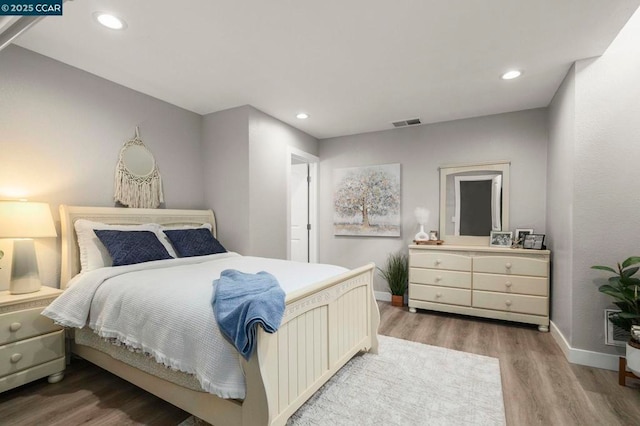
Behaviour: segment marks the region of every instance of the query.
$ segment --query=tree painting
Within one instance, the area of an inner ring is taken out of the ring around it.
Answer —
[[[334,179],[334,232],[337,235],[400,236],[400,163],[374,166],[338,169],[335,170]]]

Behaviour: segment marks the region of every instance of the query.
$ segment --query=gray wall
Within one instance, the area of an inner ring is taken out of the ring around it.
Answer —
[[[573,239],[574,235],[573,220],[574,176],[575,109],[575,66],[571,68],[552,101],[549,110],[549,143],[547,167],[547,209],[546,218],[548,233],[547,246],[552,252],[551,313],[552,320],[568,341],[572,340],[573,282]]]
[[[243,254],[285,259],[287,251],[287,178],[288,148],[292,147],[314,155],[318,153],[317,140],[310,136],[250,106],[244,106],[207,115],[203,120],[203,152],[205,176],[205,198],[208,204],[215,206],[219,227],[220,240],[227,248]]]
[[[636,13],[603,55],[596,59],[578,61],[575,66],[575,98],[574,179],[572,293],[573,300],[571,343],[573,347],[601,352],[617,353],[616,349],[603,344],[603,309],[611,304],[611,299],[597,291],[598,285],[603,284],[608,274],[592,270],[590,266],[598,264],[611,265],[632,255],[640,255],[638,237],[640,231],[640,198],[638,194],[640,146],[640,81],[637,76],[640,66],[640,13]]]
[[[287,148],[295,148],[313,155],[318,155],[318,140],[252,107],[251,106],[249,120],[249,162],[250,178],[249,199],[251,248],[248,254],[259,256],[286,259],[288,242],[287,237],[287,165],[292,161]]]
[[[54,220],[59,221],[58,204],[113,206],[113,187],[115,167],[122,144],[134,135],[135,126],[139,124],[142,139],[154,154],[162,176],[166,206],[170,208],[205,208],[200,153],[202,118],[198,115],[16,46],[10,46],[0,52],[0,153],[2,160],[0,168],[0,199],[21,197],[50,203]],[[57,287],[59,279],[59,239],[41,239],[36,242],[43,284]],[[7,288],[9,282],[1,280],[0,289]]]
[[[248,120],[250,107],[246,106],[209,114],[203,117],[203,132],[202,155],[204,166],[204,187],[206,204],[214,207],[217,222],[218,238],[228,250],[246,253],[250,252],[250,241],[248,237],[249,225],[249,167]]]
[[[439,166],[444,164],[502,160],[511,160],[511,209],[510,218],[511,228],[533,228],[538,232],[545,233],[547,133],[547,114],[545,108],[526,111],[378,132],[321,140],[320,149],[320,262],[355,267],[372,261],[381,266],[389,253],[399,250],[406,250],[418,229],[413,210],[419,206],[429,208],[431,215],[426,230],[438,229],[439,215]],[[337,168],[401,162],[402,207],[402,238],[350,237],[333,236],[332,181],[333,170]],[[376,290],[386,291],[386,283],[376,276]]]

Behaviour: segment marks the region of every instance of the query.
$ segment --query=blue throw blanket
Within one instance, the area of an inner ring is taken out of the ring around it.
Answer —
[[[220,278],[212,283],[214,287],[212,305],[215,317],[222,333],[230,340],[245,359],[249,360],[256,342],[257,325],[261,325],[266,332],[273,333],[279,328],[285,310],[285,294],[274,276],[264,271],[255,274],[251,274],[229,269],[222,272]]]

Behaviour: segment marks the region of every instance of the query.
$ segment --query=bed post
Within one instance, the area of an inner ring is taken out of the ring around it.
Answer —
[[[277,336],[265,332],[262,327],[258,327],[257,334],[257,343],[255,351],[249,361],[241,359],[247,387],[246,396],[242,405],[242,426],[254,426],[271,425],[278,413],[277,400],[278,391],[277,374],[278,363],[277,356]]]
[[[373,267],[368,274],[370,274],[369,283],[370,298],[371,304],[369,308],[370,333],[371,337],[371,347],[369,348],[369,352],[374,354],[378,354],[379,343],[378,338],[378,330],[380,322],[380,315],[375,294],[373,282],[375,267],[372,263]]]

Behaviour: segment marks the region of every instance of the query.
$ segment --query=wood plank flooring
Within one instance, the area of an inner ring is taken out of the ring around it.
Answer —
[[[640,425],[640,381],[629,379],[626,387],[618,386],[616,372],[569,364],[549,333],[540,333],[535,326],[525,326],[496,321],[422,311],[412,315],[406,308],[395,308],[384,302],[379,302],[381,317],[380,334],[463,351],[499,358],[500,362],[507,424],[511,426],[546,425]],[[0,394],[0,424],[13,426],[28,425],[143,425],[174,426],[188,417],[187,413],[85,361],[75,360],[67,370],[65,379],[57,384],[49,384],[43,379]]]

